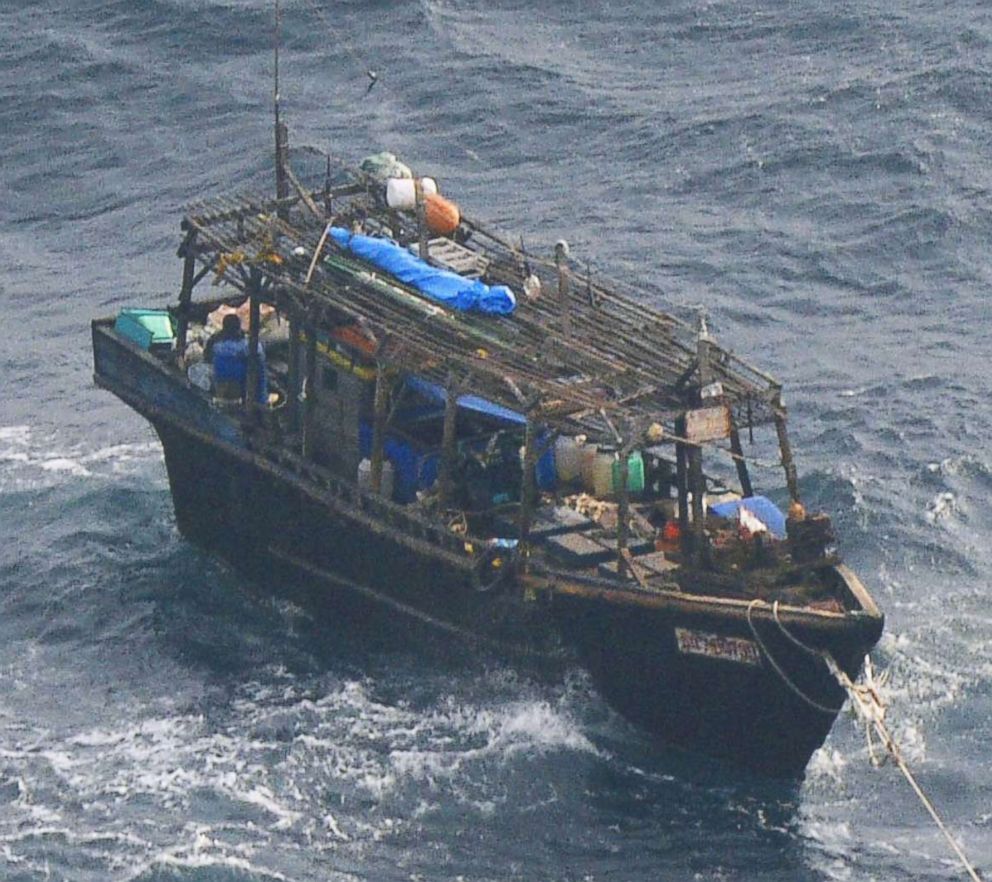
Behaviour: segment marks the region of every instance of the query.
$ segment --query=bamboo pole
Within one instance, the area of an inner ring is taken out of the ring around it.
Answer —
[[[330,232],[330,224],[325,226],[316,246],[303,283],[305,286],[309,284],[318,261]]]

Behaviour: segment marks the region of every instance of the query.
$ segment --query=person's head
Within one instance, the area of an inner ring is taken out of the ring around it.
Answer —
[[[224,335],[228,337],[238,337],[242,332],[240,319],[236,313],[229,313],[224,316],[222,323],[222,330]]]

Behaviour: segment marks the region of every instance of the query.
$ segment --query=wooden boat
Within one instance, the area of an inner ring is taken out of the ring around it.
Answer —
[[[858,577],[835,555],[829,519],[803,510],[779,383],[715,341],[703,323],[695,328],[574,267],[563,243],[544,261],[477,221],[461,217],[449,236],[430,233],[426,197],[418,184],[412,211],[389,207],[383,180],[362,170],[329,175],[320,188],[304,188],[289,166],[285,127],[277,126],[276,197],[218,197],[189,206],[182,221],[182,280],[177,302],[163,312],[126,311],[92,324],[96,382],[148,419],[162,440],[178,526],[186,538],[218,553],[251,575],[282,573],[317,586],[322,606],[375,603],[399,632],[415,622],[448,641],[517,656],[563,652],[586,667],[603,696],[617,711],[668,744],[722,758],[765,774],[798,776],[826,736],[845,698],[825,664],[829,654],[852,679],[882,632],[883,617]],[[517,300],[509,315],[458,310],[352,250],[361,238],[395,242],[416,267],[445,271],[473,283],[508,287]],[[254,391],[263,372],[272,395],[221,401],[197,355],[219,308],[240,304],[248,323],[245,389]],[[772,438],[788,495],[788,517],[753,490],[743,430]],[[739,485],[735,491],[709,473],[720,463]],[[192,295],[209,279],[222,287],[202,302]]]

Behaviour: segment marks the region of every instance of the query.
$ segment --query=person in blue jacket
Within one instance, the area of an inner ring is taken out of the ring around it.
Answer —
[[[243,400],[245,396],[245,388],[247,377],[249,343],[242,330],[239,317],[234,312],[224,316],[221,330],[210,337],[204,349],[204,360],[212,365],[214,394],[218,399],[233,400]],[[261,403],[267,403],[268,397],[264,349],[260,341],[258,342],[259,374],[257,393],[257,400]]]

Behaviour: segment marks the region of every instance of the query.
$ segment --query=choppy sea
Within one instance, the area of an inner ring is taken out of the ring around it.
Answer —
[[[188,200],[270,181],[272,3],[260,0],[6,0],[0,7],[0,865],[0,877],[19,882],[262,882],[266,880],[558,880],[562,882],[732,880],[947,880],[961,877],[932,824],[893,768],[871,769],[862,730],[842,715],[800,785],[755,780],[652,745],[606,708],[580,670],[546,681],[491,663],[453,670],[410,650],[365,652],[266,585],[251,585],[177,535],[160,447],[143,421],[92,383],[87,320],[126,305],[165,302],[179,290],[178,213]],[[469,212],[524,235],[536,254],[562,236],[593,270],[625,279],[644,299],[688,317],[702,304],[718,337],[784,379],[805,497],[833,513],[845,554],[885,608],[889,623],[875,663],[889,672],[889,720],[921,781],[976,864],[992,872],[992,550],[992,406],[988,405],[992,211],[992,10],[984,1],[669,0],[587,3],[445,0],[283,0],[282,100],[292,139],[352,161],[383,148],[436,175]],[[768,472],[758,482],[780,492],[782,476]]]

